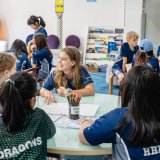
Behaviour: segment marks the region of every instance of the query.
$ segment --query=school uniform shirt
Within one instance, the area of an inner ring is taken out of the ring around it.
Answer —
[[[45,158],[47,150],[47,139],[51,137],[55,134],[56,130],[54,125],[52,121],[46,113],[42,110],[38,108],[34,109],[35,110],[30,109],[26,110],[26,121],[23,130],[19,132],[12,134],[8,132],[6,127],[2,120],[2,117],[0,117],[0,159],[10,159],[15,160],[19,159],[24,160],[41,160]]]
[[[148,59],[148,63],[151,67],[157,71],[159,71],[159,63],[158,58],[151,56],[149,56]]]
[[[81,77],[80,77],[83,89],[85,86],[86,86],[91,83],[94,83],[92,79],[86,69],[82,66],[80,70],[81,74]],[[44,84],[43,88],[48,89],[46,90],[51,90],[55,88],[54,80],[55,72],[54,70],[49,76],[45,83]],[[73,82],[71,78],[67,78],[68,83],[67,86],[68,84],[67,88],[69,88],[73,90],[75,89]]]
[[[33,65],[34,63],[37,67],[41,68],[41,62],[39,61],[43,61],[41,60],[46,59],[49,65],[49,72],[51,70],[52,66],[52,58],[50,54],[48,49],[44,48],[39,51],[34,51],[33,54]]]
[[[120,122],[124,116],[125,113],[128,112],[128,109],[124,107],[125,108],[118,108],[102,116],[98,119],[89,127],[84,129],[83,133],[85,138],[91,145],[98,145],[102,143],[112,143],[113,145],[113,154],[117,160],[147,160],[145,159],[154,160],[159,160],[160,158],[160,143],[158,144],[154,144],[150,146],[145,148],[139,147],[132,147],[127,140],[127,138],[131,129],[131,125],[124,130],[122,134],[117,133],[114,129]]]
[[[41,28],[35,31],[33,35],[34,38],[34,34],[35,35],[39,33],[41,33],[45,35],[47,39],[47,35],[48,36],[46,31],[45,28],[41,27]]]
[[[117,61],[115,63],[112,68],[113,69],[113,73],[116,74],[116,70],[121,71],[119,72],[123,73],[122,64],[123,66],[123,61],[122,57],[126,57],[127,59],[127,64],[130,63],[132,63],[133,57],[139,49],[138,44],[135,48],[134,46],[134,50],[131,50],[128,43],[126,42],[122,44],[120,52],[120,59]]]
[[[31,64],[26,54],[22,52],[22,53],[19,54],[17,59],[16,62],[16,70],[17,72],[22,71],[26,69],[32,68]]]
[[[159,71],[160,70],[159,67],[159,63],[158,58],[157,58],[153,56],[148,56],[148,60],[147,65],[153,68],[154,70]],[[136,65],[138,60],[138,55],[134,55],[136,56],[133,58],[132,66]]]

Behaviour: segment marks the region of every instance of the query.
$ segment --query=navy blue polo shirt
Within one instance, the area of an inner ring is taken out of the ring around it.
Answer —
[[[19,72],[17,71],[22,71],[26,69],[32,68],[31,64],[26,54],[22,52],[22,53],[19,54],[17,59],[16,62],[16,71]]]
[[[39,62],[45,58],[49,64],[49,70],[51,70],[52,66],[52,58],[50,53],[48,49],[46,48],[44,48],[39,51],[37,51],[33,52],[33,64],[37,65],[36,66],[41,68],[41,63]]]
[[[126,42],[122,44],[120,52],[120,57],[123,58],[121,57],[126,57],[127,59],[127,64],[130,63],[132,63],[133,57],[139,49],[138,45],[133,49],[135,50],[131,50],[128,43]],[[113,67],[114,69],[119,68],[121,68],[122,70],[123,60],[122,59],[118,59],[120,60],[116,61]]]
[[[159,71],[159,63],[158,58],[151,56],[148,57],[148,62],[150,66],[151,64],[151,67],[157,71]]]
[[[41,33],[45,35],[47,39],[47,35],[48,36],[46,31],[42,26],[41,28],[35,31],[33,36],[39,33]]]
[[[93,81],[86,69],[83,67],[82,66],[80,71],[81,73],[81,79],[80,77],[82,85],[83,88],[89,84],[94,82]],[[55,88],[54,81],[55,71],[53,71],[49,76],[45,83],[44,82],[44,86],[43,87],[48,90],[51,90]],[[69,88],[73,90],[75,89],[74,84],[73,86],[73,82],[71,78],[67,78],[68,84],[67,88]]]
[[[130,160],[128,159],[136,160],[140,159],[143,160],[148,158],[148,159],[152,160],[156,160],[160,159],[160,144],[152,145],[148,147],[144,148],[140,147],[132,147],[127,140],[128,134],[131,128],[131,125],[122,132],[121,135],[114,130],[114,129],[120,122],[124,116],[127,111],[128,113],[128,109],[124,107],[125,108],[117,108],[114,110],[102,116],[98,119],[89,127],[85,129],[84,128],[83,134],[84,132],[84,136],[89,143],[89,144],[94,145],[98,145],[102,143],[112,143],[113,145],[113,153],[115,157],[115,159],[119,159]]]

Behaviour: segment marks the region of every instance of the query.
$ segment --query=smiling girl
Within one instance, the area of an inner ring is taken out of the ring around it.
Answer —
[[[64,96],[67,91],[72,90],[73,93],[77,93],[82,95],[83,96],[90,96],[94,95],[95,91],[94,90],[94,86],[93,81],[90,76],[86,69],[82,66],[80,64],[80,53],[77,48],[73,47],[66,47],[61,51],[58,63],[56,70],[51,73],[40,92],[41,96],[47,97],[46,98],[47,101],[53,100],[53,96],[51,92],[49,91],[55,88],[57,92],[60,96]]]

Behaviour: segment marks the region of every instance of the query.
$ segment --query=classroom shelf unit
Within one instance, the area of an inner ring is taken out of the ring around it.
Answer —
[[[86,47],[85,50],[83,60],[84,65],[91,67],[97,67],[101,65],[108,65],[113,64],[116,57],[117,57],[120,50],[120,48],[123,42],[124,31],[124,27],[88,27],[88,31]]]

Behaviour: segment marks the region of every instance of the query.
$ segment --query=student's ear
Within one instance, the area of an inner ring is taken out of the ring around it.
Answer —
[[[37,22],[34,24],[37,26],[39,26],[39,23]]]
[[[3,72],[4,76],[8,78],[9,76],[9,72],[10,74],[9,70],[6,70]]]
[[[31,108],[34,108],[36,101],[36,97],[33,97],[31,98],[29,103],[30,103]]]
[[[71,62],[72,66],[75,66],[76,62],[74,61]]]

